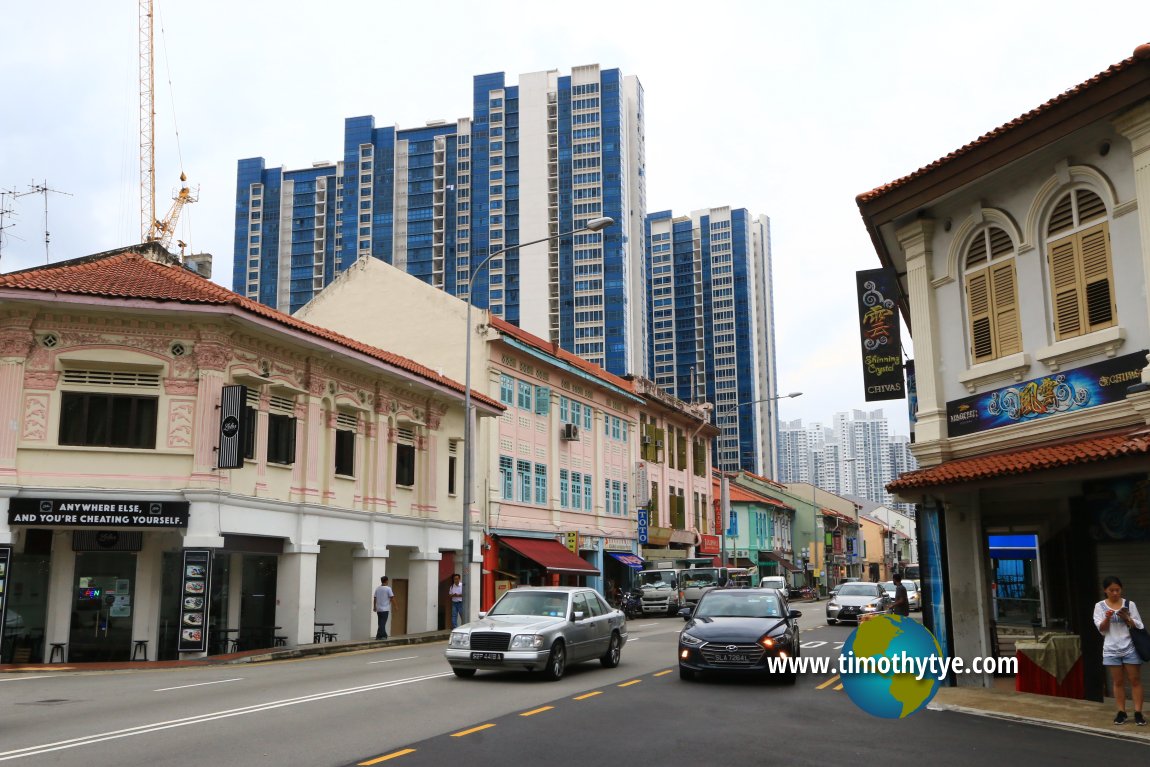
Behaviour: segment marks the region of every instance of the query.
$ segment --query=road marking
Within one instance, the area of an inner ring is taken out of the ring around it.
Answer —
[[[833,684],[840,679],[840,675],[835,675],[829,679],[821,685],[818,685],[816,689],[823,689]]]
[[[811,649],[819,647],[827,644],[827,641],[814,641],[810,642],[802,643],[801,646],[804,649]]]
[[[842,649],[845,643],[840,641],[841,642],[838,642],[834,643],[834,649]]]
[[[27,680],[38,679],[56,678],[63,675],[57,674],[52,675],[22,676],[0,679],[0,682],[10,682]]]
[[[227,679],[208,682],[198,683],[166,688],[161,688],[153,691],[158,692],[182,689],[193,687],[210,685],[238,681],[242,680],[244,678],[233,678],[231,679]]]
[[[533,710],[521,713],[520,716],[524,717],[533,716],[533,715],[551,710],[555,707],[551,706],[545,706]]]
[[[631,636],[629,634],[627,641],[628,643],[636,641],[640,641],[641,637]]]
[[[639,679],[635,679],[627,682],[616,685],[619,687],[625,687],[640,683],[643,680]]]
[[[654,677],[658,677],[669,674],[673,673],[673,669],[670,669],[659,672],[653,674]]]
[[[461,737],[494,727],[496,726],[495,723],[488,723],[452,734],[451,737]]]
[[[587,699],[602,694],[602,691],[595,691],[579,696],[575,697],[574,700],[578,700],[576,701]]]
[[[651,623],[649,624],[637,624],[637,628],[655,627],[661,624],[657,623]]]
[[[375,664],[386,663],[405,660],[412,659],[416,659],[420,656],[407,656],[403,657],[389,659],[374,661],[369,662],[369,664]]]
[[[133,736],[239,716],[300,704],[316,702],[338,697],[411,684],[452,676],[451,672],[440,673],[336,690],[209,713],[106,732],[12,750],[0,752],[0,762],[18,758],[37,755]]]
[[[832,688],[836,691],[842,690],[843,689],[843,685],[841,683]]]
[[[411,753],[415,752],[415,749],[407,748],[370,760],[358,763],[358,767],[367,767]]]

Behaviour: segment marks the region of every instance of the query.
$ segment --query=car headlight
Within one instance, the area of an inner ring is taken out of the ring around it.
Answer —
[[[681,644],[692,647],[696,647],[704,643],[704,641],[684,631],[680,635],[679,640]]]
[[[455,648],[468,649],[470,646],[470,636],[469,632],[452,632],[449,641],[449,647]]]
[[[544,640],[542,636],[530,634],[524,635],[515,635],[510,645],[511,649],[538,649],[543,646]]]
[[[869,603],[863,607],[863,610],[867,612],[873,612],[879,610],[879,605],[876,603]]]
[[[759,643],[766,649],[772,649],[776,643],[774,639],[770,637],[764,637],[760,638]]]

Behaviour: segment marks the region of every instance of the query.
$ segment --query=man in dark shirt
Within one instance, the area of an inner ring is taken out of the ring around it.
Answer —
[[[893,581],[895,585],[895,597],[890,609],[891,613],[902,616],[909,616],[910,612],[909,598],[906,587],[902,585],[902,575],[896,572],[893,576]]]

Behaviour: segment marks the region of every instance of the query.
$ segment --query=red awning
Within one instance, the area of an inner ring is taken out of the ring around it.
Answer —
[[[537,563],[550,572],[595,575],[599,575],[599,570],[570,551],[557,541],[550,539],[507,537],[499,536],[501,542],[521,555]]]

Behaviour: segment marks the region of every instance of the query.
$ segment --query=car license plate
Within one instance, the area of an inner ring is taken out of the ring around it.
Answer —
[[[749,661],[747,654],[724,654],[716,656],[716,662],[729,663],[745,663]]]
[[[503,654],[495,652],[472,652],[470,656],[472,660],[481,661],[503,661]]]

